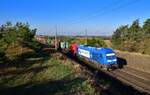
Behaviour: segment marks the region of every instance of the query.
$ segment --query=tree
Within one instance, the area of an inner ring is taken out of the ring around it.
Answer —
[[[3,59],[5,56],[5,51],[9,45],[12,45],[12,43],[20,42],[22,44],[29,43],[33,42],[33,39],[35,35],[36,31],[36,29],[30,29],[29,25],[28,23],[24,23],[18,22],[14,25],[13,26],[11,22],[5,22],[7,23],[0,26],[0,61],[2,64]]]
[[[123,25],[118,28],[116,30],[112,36],[112,40],[113,46],[114,48],[118,48],[121,49],[123,42],[124,41],[127,39],[129,39],[128,32],[129,28],[128,30],[128,25]]]
[[[33,38],[35,34],[37,29],[32,29],[28,28],[30,27],[28,23],[22,23],[18,22],[17,24],[16,22],[15,28],[18,34],[18,36],[19,40],[22,41],[28,42],[29,41]],[[18,33],[18,32],[19,32],[20,33]]]
[[[128,25],[122,26],[121,26],[118,28],[117,28],[112,37],[112,39],[113,47],[117,49],[130,51],[135,52],[139,52],[143,53],[150,54],[150,49],[149,51],[150,43],[149,45],[150,37],[150,19],[148,19],[145,21],[143,26],[142,27],[139,25],[139,21],[138,19],[134,21],[133,22],[128,28]]]
[[[121,27],[117,28],[113,35],[114,40],[115,39],[119,39],[125,37],[129,36],[128,35],[127,31],[128,33],[128,25],[122,26],[124,25],[120,26]]]
[[[97,39],[93,37],[92,39],[88,39],[87,42],[88,45],[95,47],[107,47],[106,43],[102,40],[104,39],[98,38]]]
[[[139,24],[139,20],[138,19],[134,21],[133,22],[129,29],[128,36],[129,36],[131,40],[136,40],[140,38],[141,36],[141,32],[142,34],[141,29],[141,28]]]
[[[145,33],[146,34],[150,34],[150,19],[148,19],[144,22],[143,29]]]

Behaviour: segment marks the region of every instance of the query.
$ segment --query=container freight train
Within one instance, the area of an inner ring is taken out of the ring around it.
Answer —
[[[71,44],[69,48],[69,44],[65,42],[63,42],[61,43],[60,44],[61,51],[62,50],[66,49],[65,50],[68,48],[70,53],[75,56],[79,56],[78,57],[86,59],[92,63],[96,63],[97,67],[100,68],[106,69],[108,70],[114,68],[118,68],[117,59],[117,58],[114,51],[112,49],[108,48],[98,48],[85,45]]]
[[[79,56],[81,58],[85,58],[94,63],[97,63],[95,64],[99,67],[98,68],[108,69],[106,70],[114,68],[118,68],[117,59],[117,58],[113,50],[109,48],[99,48],[83,45],[71,44],[70,47],[70,52],[74,55]]]

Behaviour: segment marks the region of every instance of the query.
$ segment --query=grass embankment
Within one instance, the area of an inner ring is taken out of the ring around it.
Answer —
[[[123,63],[127,62],[126,63],[126,66],[136,69],[141,71],[150,73],[150,56],[148,55],[146,55],[138,53],[134,53],[122,51],[117,50],[115,51],[117,55],[117,56],[121,58],[121,59],[125,61]]]
[[[13,61],[12,65],[10,62],[7,66],[1,66],[0,73],[0,95],[94,95],[95,91],[95,89],[86,81],[88,80],[83,77],[79,76],[77,76],[73,66],[70,62],[64,59],[63,56],[57,55],[57,53],[47,52],[49,53],[48,55],[43,53],[39,55],[39,52],[36,52],[30,49],[23,49],[20,51],[24,50],[25,51],[21,53],[19,57],[21,57],[19,61]]]

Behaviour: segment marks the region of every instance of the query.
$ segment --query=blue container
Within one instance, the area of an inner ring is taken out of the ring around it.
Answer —
[[[113,50],[109,48],[98,48],[82,45],[78,45],[77,48],[77,53],[78,55],[86,58],[90,60],[91,61],[97,62],[96,63],[101,65],[107,68],[110,68],[114,66],[117,67],[117,58]]]

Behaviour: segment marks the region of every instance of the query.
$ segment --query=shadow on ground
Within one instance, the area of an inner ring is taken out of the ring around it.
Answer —
[[[78,89],[74,90],[76,89],[73,90],[74,87],[70,87],[74,84],[80,84],[86,80],[83,78],[78,78],[70,79],[70,75],[68,76],[67,76],[62,79],[54,81],[52,80],[47,81],[39,82],[30,83],[14,87],[8,87],[4,89],[0,90],[0,94],[3,95],[74,95],[72,94],[77,93],[76,91],[78,91]],[[78,92],[79,93],[80,93],[80,91]],[[80,94],[78,94],[80,95],[82,94]]]
[[[7,86],[8,85],[2,85],[6,83],[0,83],[0,95],[55,95],[53,94],[62,95],[72,95],[75,93],[79,93],[79,95],[81,95],[80,92],[80,90],[74,88],[78,87],[76,86],[81,84],[87,79],[81,78],[73,78],[69,77],[73,75],[69,75],[59,80],[50,80],[34,81],[30,81],[26,83],[15,86],[11,85]],[[45,66],[41,65],[46,61],[50,59],[49,58],[52,56],[50,55],[57,52],[53,49],[51,49],[48,47],[43,46],[41,50],[36,50],[29,52],[23,53],[20,55],[15,59],[10,61],[9,64],[1,64],[0,67],[2,69],[12,68],[13,67],[17,69],[11,70],[7,70],[0,72],[0,76],[3,77],[9,77],[10,78],[5,78],[9,80],[14,79],[15,79],[16,76],[24,74],[33,73],[33,75],[42,71],[45,69],[54,66],[50,64]],[[7,82],[7,80],[6,81],[3,82]],[[8,76],[13,76],[11,77]],[[14,87],[11,87],[12,86]]]
[[[126,59],[119,57],[117,57],[117,60],[118,66],[120,69],[124,67],[126,64],[127,66],[127,62]]]
[[[48,59],[52,56],[50,55],[56,52],[54,49],[49,49],[49,47],[42,44],[41,43],[41,48],[39,49],[31,48],[33,51],[29,51],[21,54],[17,56],[16,57],[15,59],[11,60],[7,59],[5,63],[0,64],[0,69],[5,69],[6,67],[6,69],[10,67],[23,68],[27,68],[34,64],[39,63],[43,63],[45,61],[50,60]],[[27,47],[29,48],[31,47]]]

